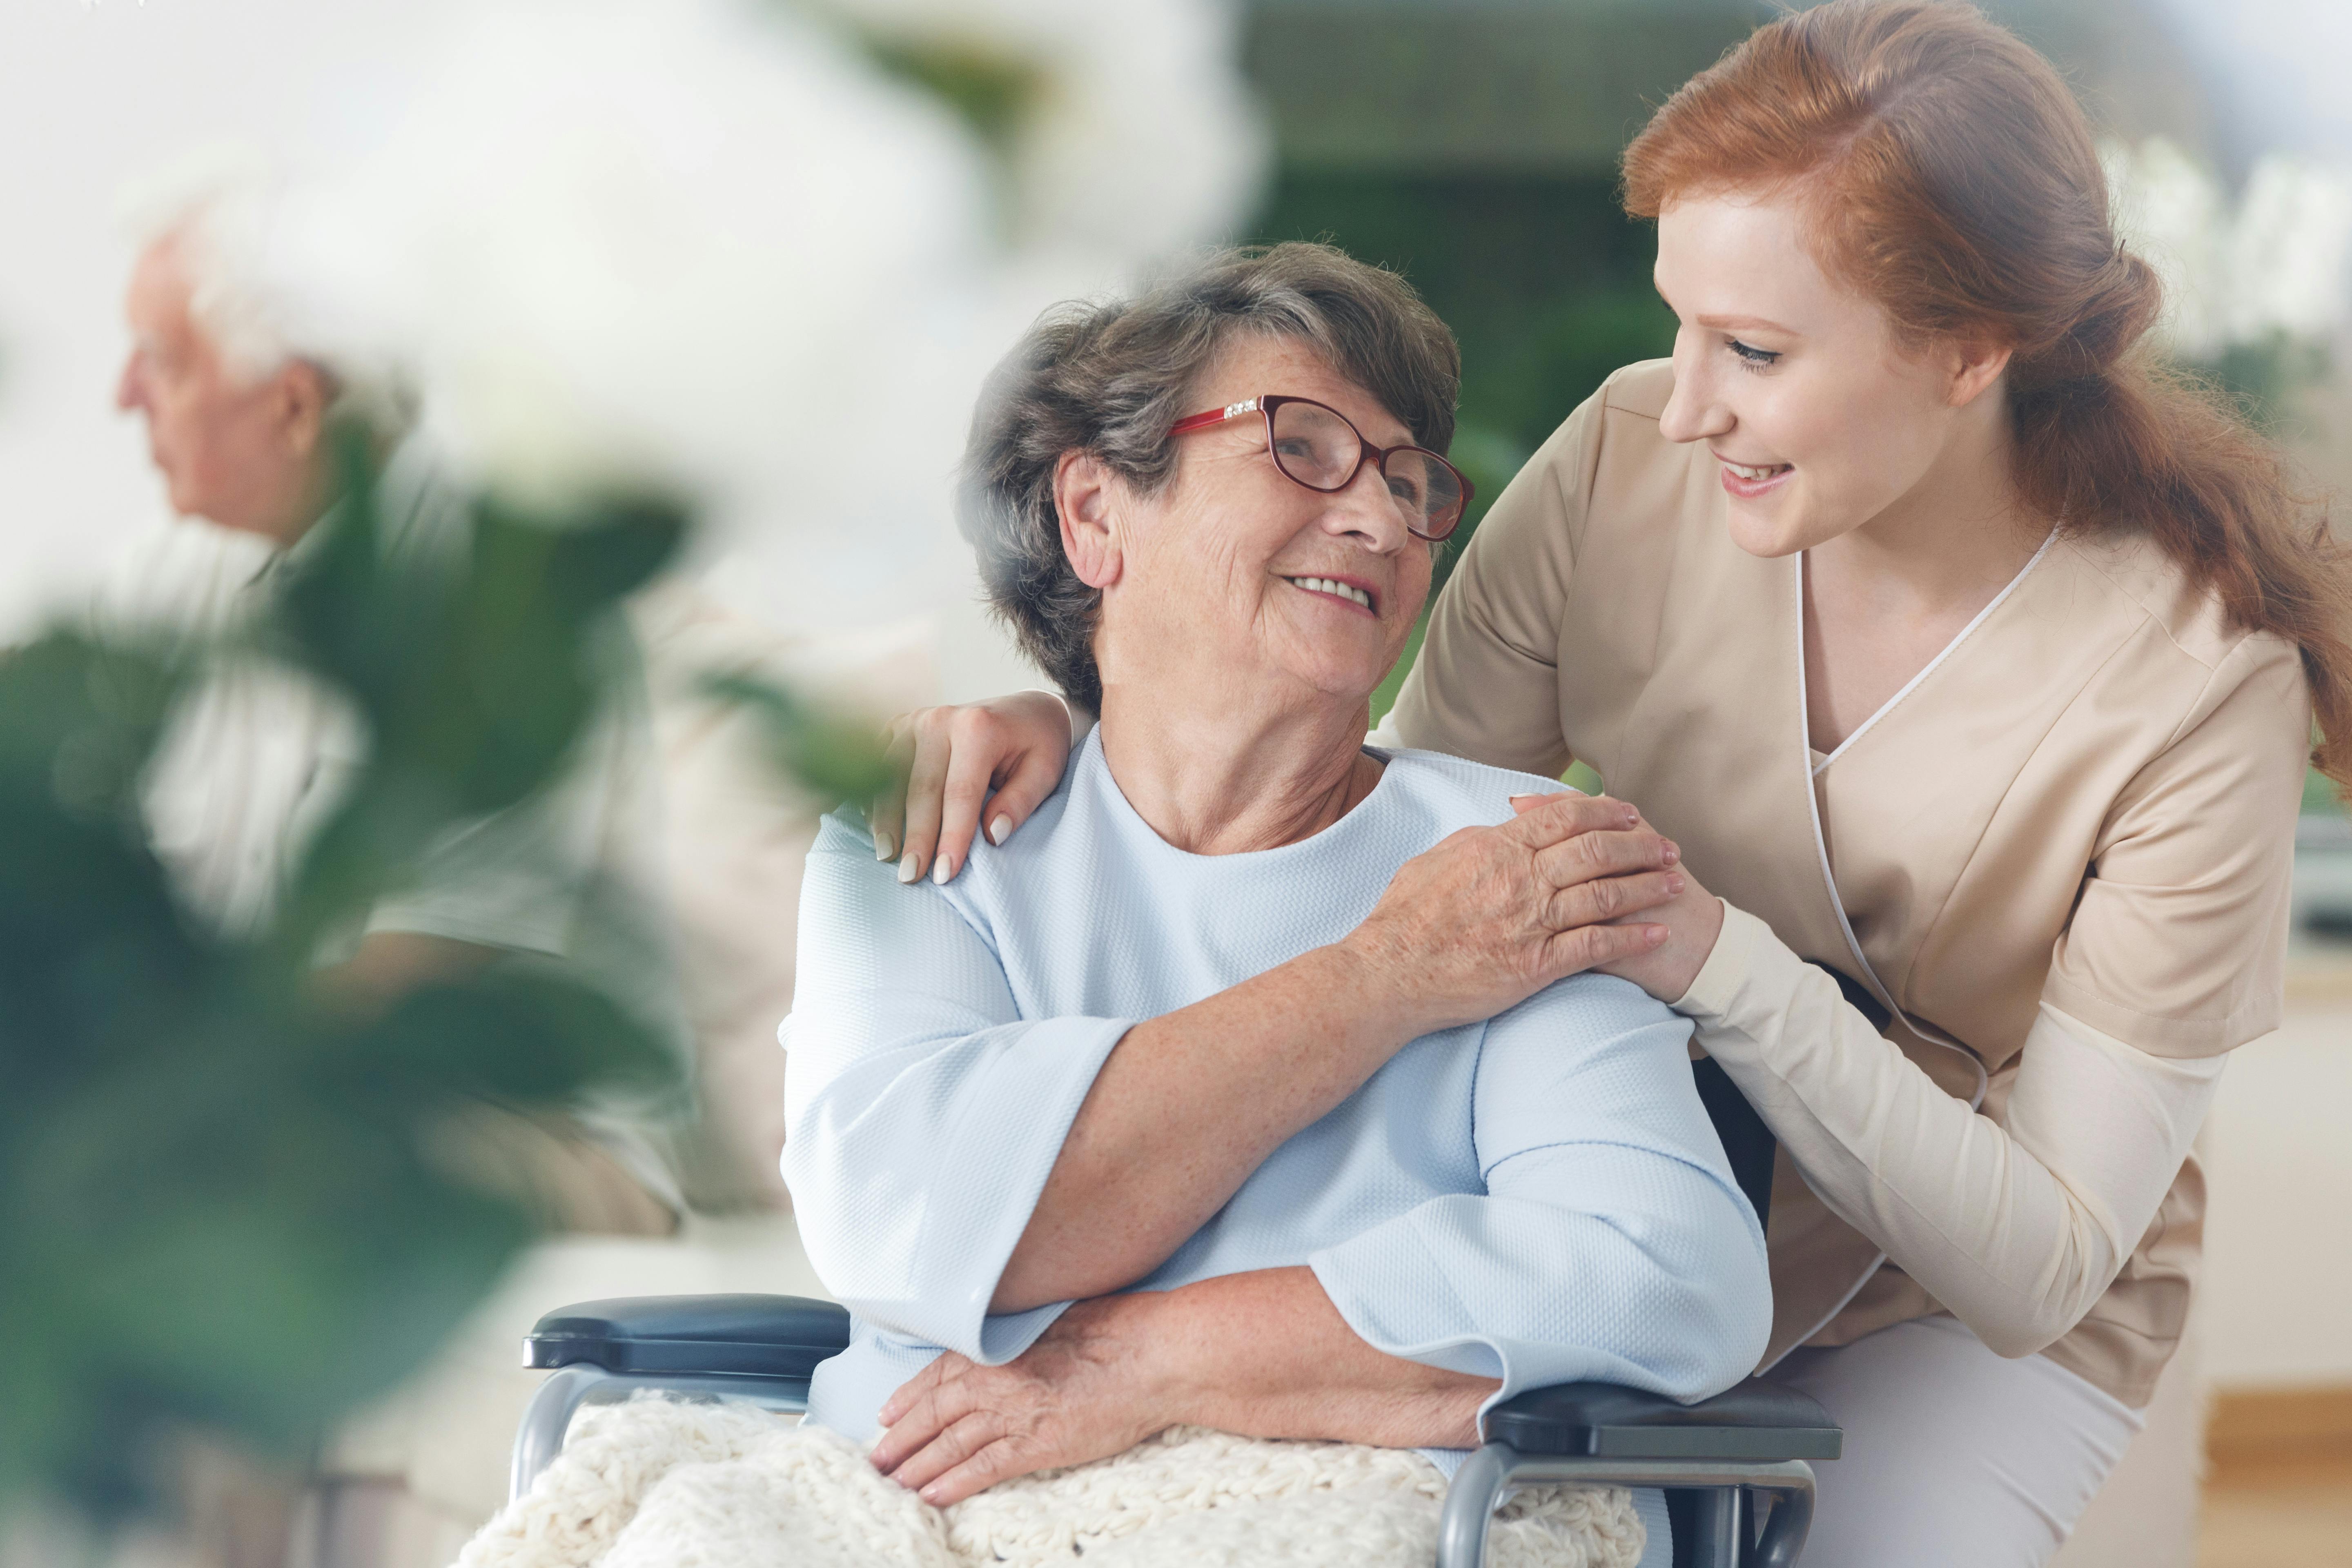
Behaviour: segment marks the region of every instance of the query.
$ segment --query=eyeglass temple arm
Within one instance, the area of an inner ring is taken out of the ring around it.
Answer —
[[[1171,436],[1207,427],[1257,412],[1260,406],[1259,399],[1254,397],[1227,405],[1222,409],[1210,411],[1186,417],[1171,426]]]

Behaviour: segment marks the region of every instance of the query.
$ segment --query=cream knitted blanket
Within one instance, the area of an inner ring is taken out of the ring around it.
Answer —
[[[564,1450],[523,1497],[510,1503],[464,1549],[457,1568],[1035,1568],[1085,1562],[1086,1568],[1424,1568],[1433,1561],[1444,1475],[1417,1452],[1345,1444],[1255,1440],[1194,1427],[1176,1427],[1109,1459],[1009,1480],[947,1510],[934,1509],[877,1472],[849,1438],[744,1405],[690,1403],[642,1394],[628,1403],[583,1411]],[[1492,1568],[1634,1568],[1645,1534],[1626,1490],[1545,1487],[1518,1491],[1497,1517],[1487,1556]]]

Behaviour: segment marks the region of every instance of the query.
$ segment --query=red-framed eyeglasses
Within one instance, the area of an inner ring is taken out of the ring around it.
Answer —
[[[1266,394],[1181,419],[1171,427],[1171,437],[1213,427],[1253,414],[1263,415],[1269,452],[1279,472],[1305,488],[1328,494],[1347,489],[1368,463],[1381,473],[1409,531],[1427,541],[1444,541],[1456,529],[1474,493],[1472,483],[1441,455],[1418,446],[1376,447],[1337,410],[1311,399]]]

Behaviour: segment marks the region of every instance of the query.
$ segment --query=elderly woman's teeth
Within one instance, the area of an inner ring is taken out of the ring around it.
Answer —
[[[1303,589],[1320,592],[1349,599],[1368,610],[1372,608],[1370,595],[1363,589],[1334,580],[1313,577],[1291,577],[1284,579]]]

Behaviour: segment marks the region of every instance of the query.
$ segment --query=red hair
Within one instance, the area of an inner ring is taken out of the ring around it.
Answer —
[[[2011,348],[2007,382],[2017,441],[2015,480],[2025,503],[2074,533],[2133,530],[2150,537],[2240,627],[2278,635],[2299,647],[2321,731],[2313,763],[2352,793],[2352,553],[2333,538],[2324,511],[2291,489],[2277,450],[2242,425],[2216,393],[2166,367],[2144,341],[2162,308],[2161,288],[2148,265],[2119,246],[2090,124],[2056,70],[2028,45],[1969,5],[1940,0],[1837,0],[1772,22],[1672,95],[1625,152],[1625,208],[1648,219],[1684,193],[1788,185],[1800,191],[1814,224],[1814,252],[1826,271],[1880,305],[1906,341],[1957,339]]]

